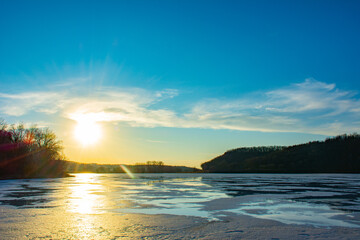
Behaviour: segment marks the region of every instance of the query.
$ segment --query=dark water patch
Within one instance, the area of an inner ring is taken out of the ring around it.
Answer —
[[[268,190],[270,191],[251,190],[241,189],[243,190],[233,189],[227,189],[227,194],[234,197],[250,195],[259,194],[284,194],[284,192],[282,191],[274,191]]]
[[[360,212],[359,202],[358,202],[360,198],[360,193],[352,193],[348,194],[344,194],[338,195],[339,194],[328,196],[313,196],[309,195],[302,197],[295,197],[291,200],[305,202],[315,204],[325,204],[331,207],[331,208],[343,211],[350,212]]]
[[[8,205],[16,207],[20,207],[24,208],[26,206],[31,206],[41,204],[43,204],[49,201],[46,199],[13,199],[9,200],[0,200],[0,203],[3,205]],[[37,208],[39,207],[38,205]],[[44,205],[43,207],[45,207]]]
[[[226,233],[242,233],[245,231],[241,230],[233,230],[229,231],[226,231]]]
[[[36,206],[40,208],[44,208],[43,204],[49,202],[51,199],[44,197],[50,194],[57,189],[55,188],[49,188],[43,187],[31,186],[32,183],[31,180],[24,180],[25,183],[14,186],[15,188],[6,189],[3,194],[0,200],[0,205],[7,205],[24,208],[27,207],[32,207]],[[35,182],[36,185],[39,182]]]
[[[45,195],[50,193],[56,190],[57,189],[51,188],[47,188],[31,187],[27,185],[21,185],[22,189],[10,189],[5,192],[4,197],[8,197],[12,198],[12,197],[16,198],[23,197],[33,197]]]

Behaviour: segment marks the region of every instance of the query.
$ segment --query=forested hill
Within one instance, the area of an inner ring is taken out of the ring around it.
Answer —
[[[351,135],[342,135],[319,142],[320,141],[286,147],[273,146],[271,147],[262,147],[240,148],[228,151],[222,155],[202,164],[201,166],[204,172],[221,173],[360,173],[360,134],[353,134]]]

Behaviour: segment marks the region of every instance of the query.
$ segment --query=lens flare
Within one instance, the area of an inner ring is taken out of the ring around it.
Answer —
[[[124,165],[120,165],[121,167],[130,178],[134,179],[135,177],[133,173]]]

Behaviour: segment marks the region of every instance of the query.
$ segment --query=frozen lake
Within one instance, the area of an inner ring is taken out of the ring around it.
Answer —
[[[124,213],[165,214],[195,216],[215,220],[227,215],[240,214],[292,224],[304,224],[324,227],[339,226],[360,228],[360,175],[354,174],[136,174],[133,178],[125,174],[73,174],[76,177],[56,179],[0,180],[0,208],[9,211],[13,209],[49,209],[49,211],[60,213],[64,211],[81,214]]]

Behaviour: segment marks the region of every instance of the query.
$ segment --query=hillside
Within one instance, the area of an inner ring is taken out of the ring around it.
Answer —
[[[343,135],[321,141],[311,142],[303,144],[286,147],[279,147],[275,146],[269,147],[262,147],[240,148],[228,151],[222,155],[202,164],[201,166],[204,172],[219,173],[360,173],[360,134],[353,134],[351,135]]]

